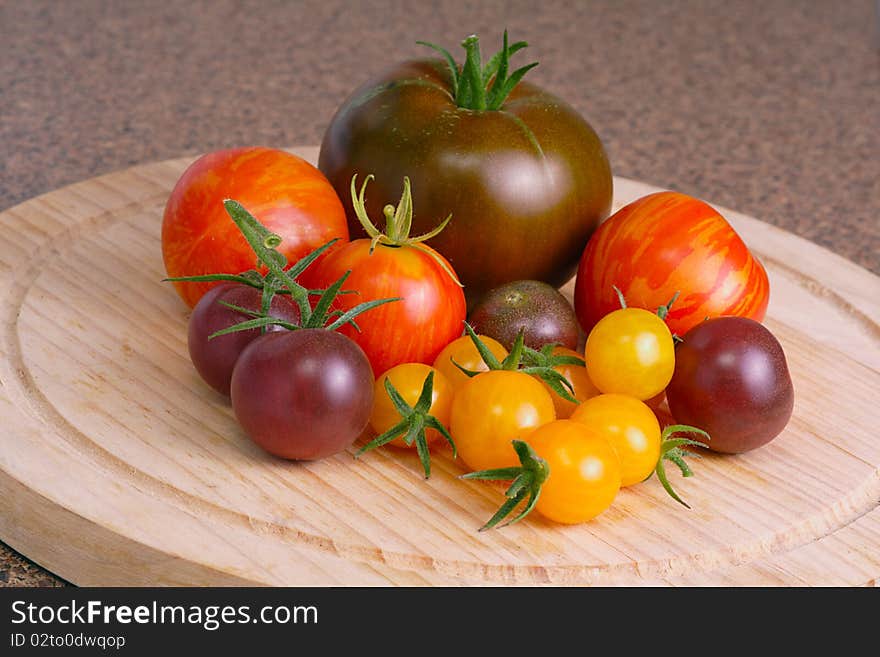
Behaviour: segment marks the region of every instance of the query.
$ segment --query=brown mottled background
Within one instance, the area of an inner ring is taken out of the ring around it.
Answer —
[[[133,165],[238,145],[317,144],[335,107],[354,86],[389,62],[426,53],[416,39],[441,43],[458,53],[457,43],[471,32],[481,35],[484,53],[497,48],[504,27],[531,46],[513,62],[541,61],[528,77],[565,98],[586,116],[606,144],[615,174],[689,193],[752,215],[808,238],[880,275],[880,4],[875,0],[684,0],[430,2],[311,0],[192,1],[0,0],[0,210],[72,182]],[[0,544],[0,585],[54,585],[65,583]]]

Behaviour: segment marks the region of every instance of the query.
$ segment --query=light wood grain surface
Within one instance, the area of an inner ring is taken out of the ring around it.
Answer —
[[[720,208],[769,269],[772,293],[767,323],[786,351],[796,390],[795,413],[786,431],[768,446],[742,456],[707,456],[695,464],[696,476],[676,483],[693,510],[680,509],[654,479],[622,492],[610,510],[592,522],[574,527],[558,527],[537,517],[500,531],[476,532],[501,500],[498,488],[458,479],[463,469],[444,454],[436,458],[433,478],[424,482],[416,458],[392,449],[371,452],[355,462],[350,451],[317,463],[292,463],[271,458],[249,442],[235,422],[227,401],[203,385],[188,360],[184,333],[189,311],[165,283],[159,240],[162,206],[189,158],[138,167],[81,183],[34,199],[0,214],[7,240],[0,246],[0,421],[5,429],[0,437],[0,540],[76,584],[490,585],[503,584],[672,584],[865,585],[880,578],[880,444],[871,419],[880,388],[880,278],[819,247],[755,219]],[[615,181],[616,208],[656,188],[619,177]],[[314,162],[315,147],[294,150]]]

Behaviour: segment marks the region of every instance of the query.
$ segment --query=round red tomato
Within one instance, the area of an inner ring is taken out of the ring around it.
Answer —
[[[373,176],[368,174],[358,194],[355,189],[356,177],[351,180],[352,204],[358,217],[371,237],[353,241],[323,255],[303,274],[303,281],[311,288],[327,288],[348,274],[342,289],[354,292],[337,296],[333,306],[342,313],[361,303],[382,299],[398,299],[367,311],[357,318],[357,327],[347,323],[338,330],[357,343],[366,354],[377,377],[396,365],[409,362],[431,364],[445,346],[461,334],[466,316],[465,296],[458,278],[448,260],[423,242],[443,229],[449,218],[429,234],[411,238],[409,232],[412,225],[413,207],[409,178],[404,178],[404,192],[397,207],[386,205],[384,233],[374,225],[365,208],[365,189]]]
[[[213,152],[202,156],[189,166],[174,187],[165,208],[162,230],[162,248],[167,275],[173,277],[221,273],[237,273],[256,268],[255,254],[223,207],[224,199],[236,199],[269,230],[281,237],[282,242],[278,249],[292,263],[336,237],[347,241],[349,236],[345,211],[337,194],[321,172],[303,159],[282,150],[260,147],[249,147]],[[191,307],[217,282],[178,282],[173,283],[183,300]]]
[[[769,301],[769,284],[765,269],[722,215],[705,202],[681,193],[665,191],[647,195],[622,208],[600,226],[590,239],[580,260],[574,297],[576,313],[583,328],[588,332],[603,316],[621,307],[615,287],[621,291],[628,305],[653,311],[679,293],[666,318],[667,324],[673,333],[680,335],[708,317],[730,315],[762,320]]]
[[[335,308],[344,311],[358,304],[376,299],[393,298],[401,299],[372,309],[355,319],[360,331],[348,323],[338,330],[358,344],[366,354],[377,377],[399,363],[414,362],[431,364],[445,346],[461,334],[466,313],[465,298],[461,287],[427,250],[439,258],[443,258],[428,247],[378,245],[372,252],[370,239],[359,239],[346,244],[322,257],[302,277],[312,288],[326,288],[350,270],[350,274],[343,286],[343,290],[354,290],[357,294],[342,294],[335,299]]]

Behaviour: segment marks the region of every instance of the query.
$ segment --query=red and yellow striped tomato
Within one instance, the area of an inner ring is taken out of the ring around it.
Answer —
[[[666,191],[647,195],[623,207],[598,228],[589,241],[580,260],[574,297],[575,311],[582,326],[587,333],[605,315],[621,307],[614,286],[622,292],[629,306],[653,310],[669,302],[675,293],[680,292],[666,319],[671,332],[681,335],[706,318],[727,315],[748,317],[761,322],[766,311],[769,298],[769,284],[765,269],[722,215],[705,202],[681,193]]]
[[[224,273],[236,274],[257,267],[255,254],[228,214],[222,202],[226,199],[235,199],[256,216],[265,227],[283,239],[278,249],[290,262],[295,262],[332,239],[348,242],[349,235],[344,208],[334,189],[320,171],[302,158],[278,149],[262,147],[248,147],[210,152],[201,156],[190,165],[175,184],[165,207],[161,238],[164,263],[168,277],[176,277]],[[177,282],[173,284],[185,303],[193,307],[206,292],[220,283],[216,282]]]

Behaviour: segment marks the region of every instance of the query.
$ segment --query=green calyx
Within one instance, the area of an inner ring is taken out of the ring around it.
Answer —
[[[430,371],[426,378],[415,406],[411,406],[406,402],[387,377],[384,382],[385,390],[401,417],[399,422],[361,448],[355,455],[355,458],[370,450],[384,445],[399,437],[403,437],[404,442],[410,447],[414,442],[427,480],[430,476],[430,455],[425,432],[427,428],[433,428],[442,435],[453,449],[453,458],[457,457],[457,449],[452,437],[444,425],[435,417],[429,413],[433,398],[433,386],[434,372]]]
[[[534,508],[540,496],[541,487],[550,475],[549,465],[525,441],[513,439],[512,443],[522,465],[513,467],[485,470],[461,475],[461,479],[487,480],[494,481],[514,480],[505,492],[506,500],[498,510],[479,530],[484,531],[497,526],[499,522],[512,513],[514,509],[527,499],[525,505],[520,513],[500,527],[514,524],[529,514]]]
[[[483,67],[479,43],[479,37],[475,35],[468,36],[461,44],[466,52],[465,64],[460,69],[451,53],[445,48],[428,42],[418,41],[418,44],[428,46],[442,55],[448,66],[451,76],[453,97],[458,107],[480,111],[500,109],[510,93],[528,71],[537,66],[537,62],[521,67],[508,75],[511,55],[528,46],[527,42],[521,41],[509,45],[507,30],[503,34],[503,47],[491,57]]]
[[[383,208],[385,223],[384,232],[379,229],[368,216],[365,204],[365,191],[368,184],[374,178],[373,174],[367,175],[359,191],[356,186],[357,173],[351,180],[351,193],[353,208],[359,221],[371,240],[370,254],[379,245],[396,248],[407,247],[417,249],[432,258],[453,280],[458,286],[463,286],[455,273],[439,254],[421,244],[437,235],[451,222],[452,214],[448,215],[440,224],[426,234],[416,237],[411,237],[413,208],[410,179],[404,176],[402,196],[397,206],[387,205]]]
[[[674,304],[680,295],[680,291],[676,291],[667,303],[658,307],[655,312],[656,315],[665,322],[673,304]],[[618,298],[621,308],[624,309],[628,307],[624,296],[620,289],[615,286],[612,286]],[[672,333],[673,343],[678,343],[683,341],[679,335]]]
[[[574,390],[570,382],[560,373],[553,368],[558,365],[569,364],[584,366],[584,360],[574,357],[551,354],[555,344],[545,345],[539,352],[524,345],[524,331],[519,332],[509,353],[503,360],[499,360],[489,349],[466,321],[465,330],[490,371],[495,370],[520,371],[526,374],[536,376],[544,382],[559,396],[573,403],[580,403],[573,395]],[[453,360],[453,364],[468,377],[476,376],[481,372],[466,369]]]
[[[281,237],[271,232],[237,201],[226,199],[223,206],[256,255],[258,267],[265,266],[268,271],[264,276],[257,269],[240,274],[230,274],[226,273],[196,276],[167,278],[166,281],[210,282],[215,281],[228,281],[242,283],[262,290],[261,307],[258,312],[223,302],[220,303],[252,318],[211,334],[210,338],[239,331],[258,329],[265,332],[269,326],[276,325],[291,330],[307,328],[324,328],[334,331],[346,323],[358,328],[353,318],[365,311],[388,302],[400,300],[396,298],[382,299],[362,303],[346,311],[331,310],[333,300],[343,292],[341,288],[351,271],[348,271],[329,287],[323,290],[310,290],[300,285],[295,279],[337,240],[332,240],[313,251],[289,267],[288,259],[276,248],[281,244]],[[297,325],[269,315],[271,301],[276,294],[289,294],[299,311],[300,319]],[[310,295],[321,295],[313,307],[310,301]]]
[[[693,476],[693,472],[685,460],[685,456],[699,457],[699,455],[684,448],[687,447],[709,447],[704,442],[682,437],[673,437],[678,434],[687,433],[701,435],[705,440],[710,440],[709,433],[692,426],[679,424],[665,427],[661,436],[661,452],[655,470],[657,476],[663,487],[670,496],[685,507],[690,509],[690,506],[680,498],[671,485],[666,474],[664,462],[668,460],[678,466],[683,477]]]

